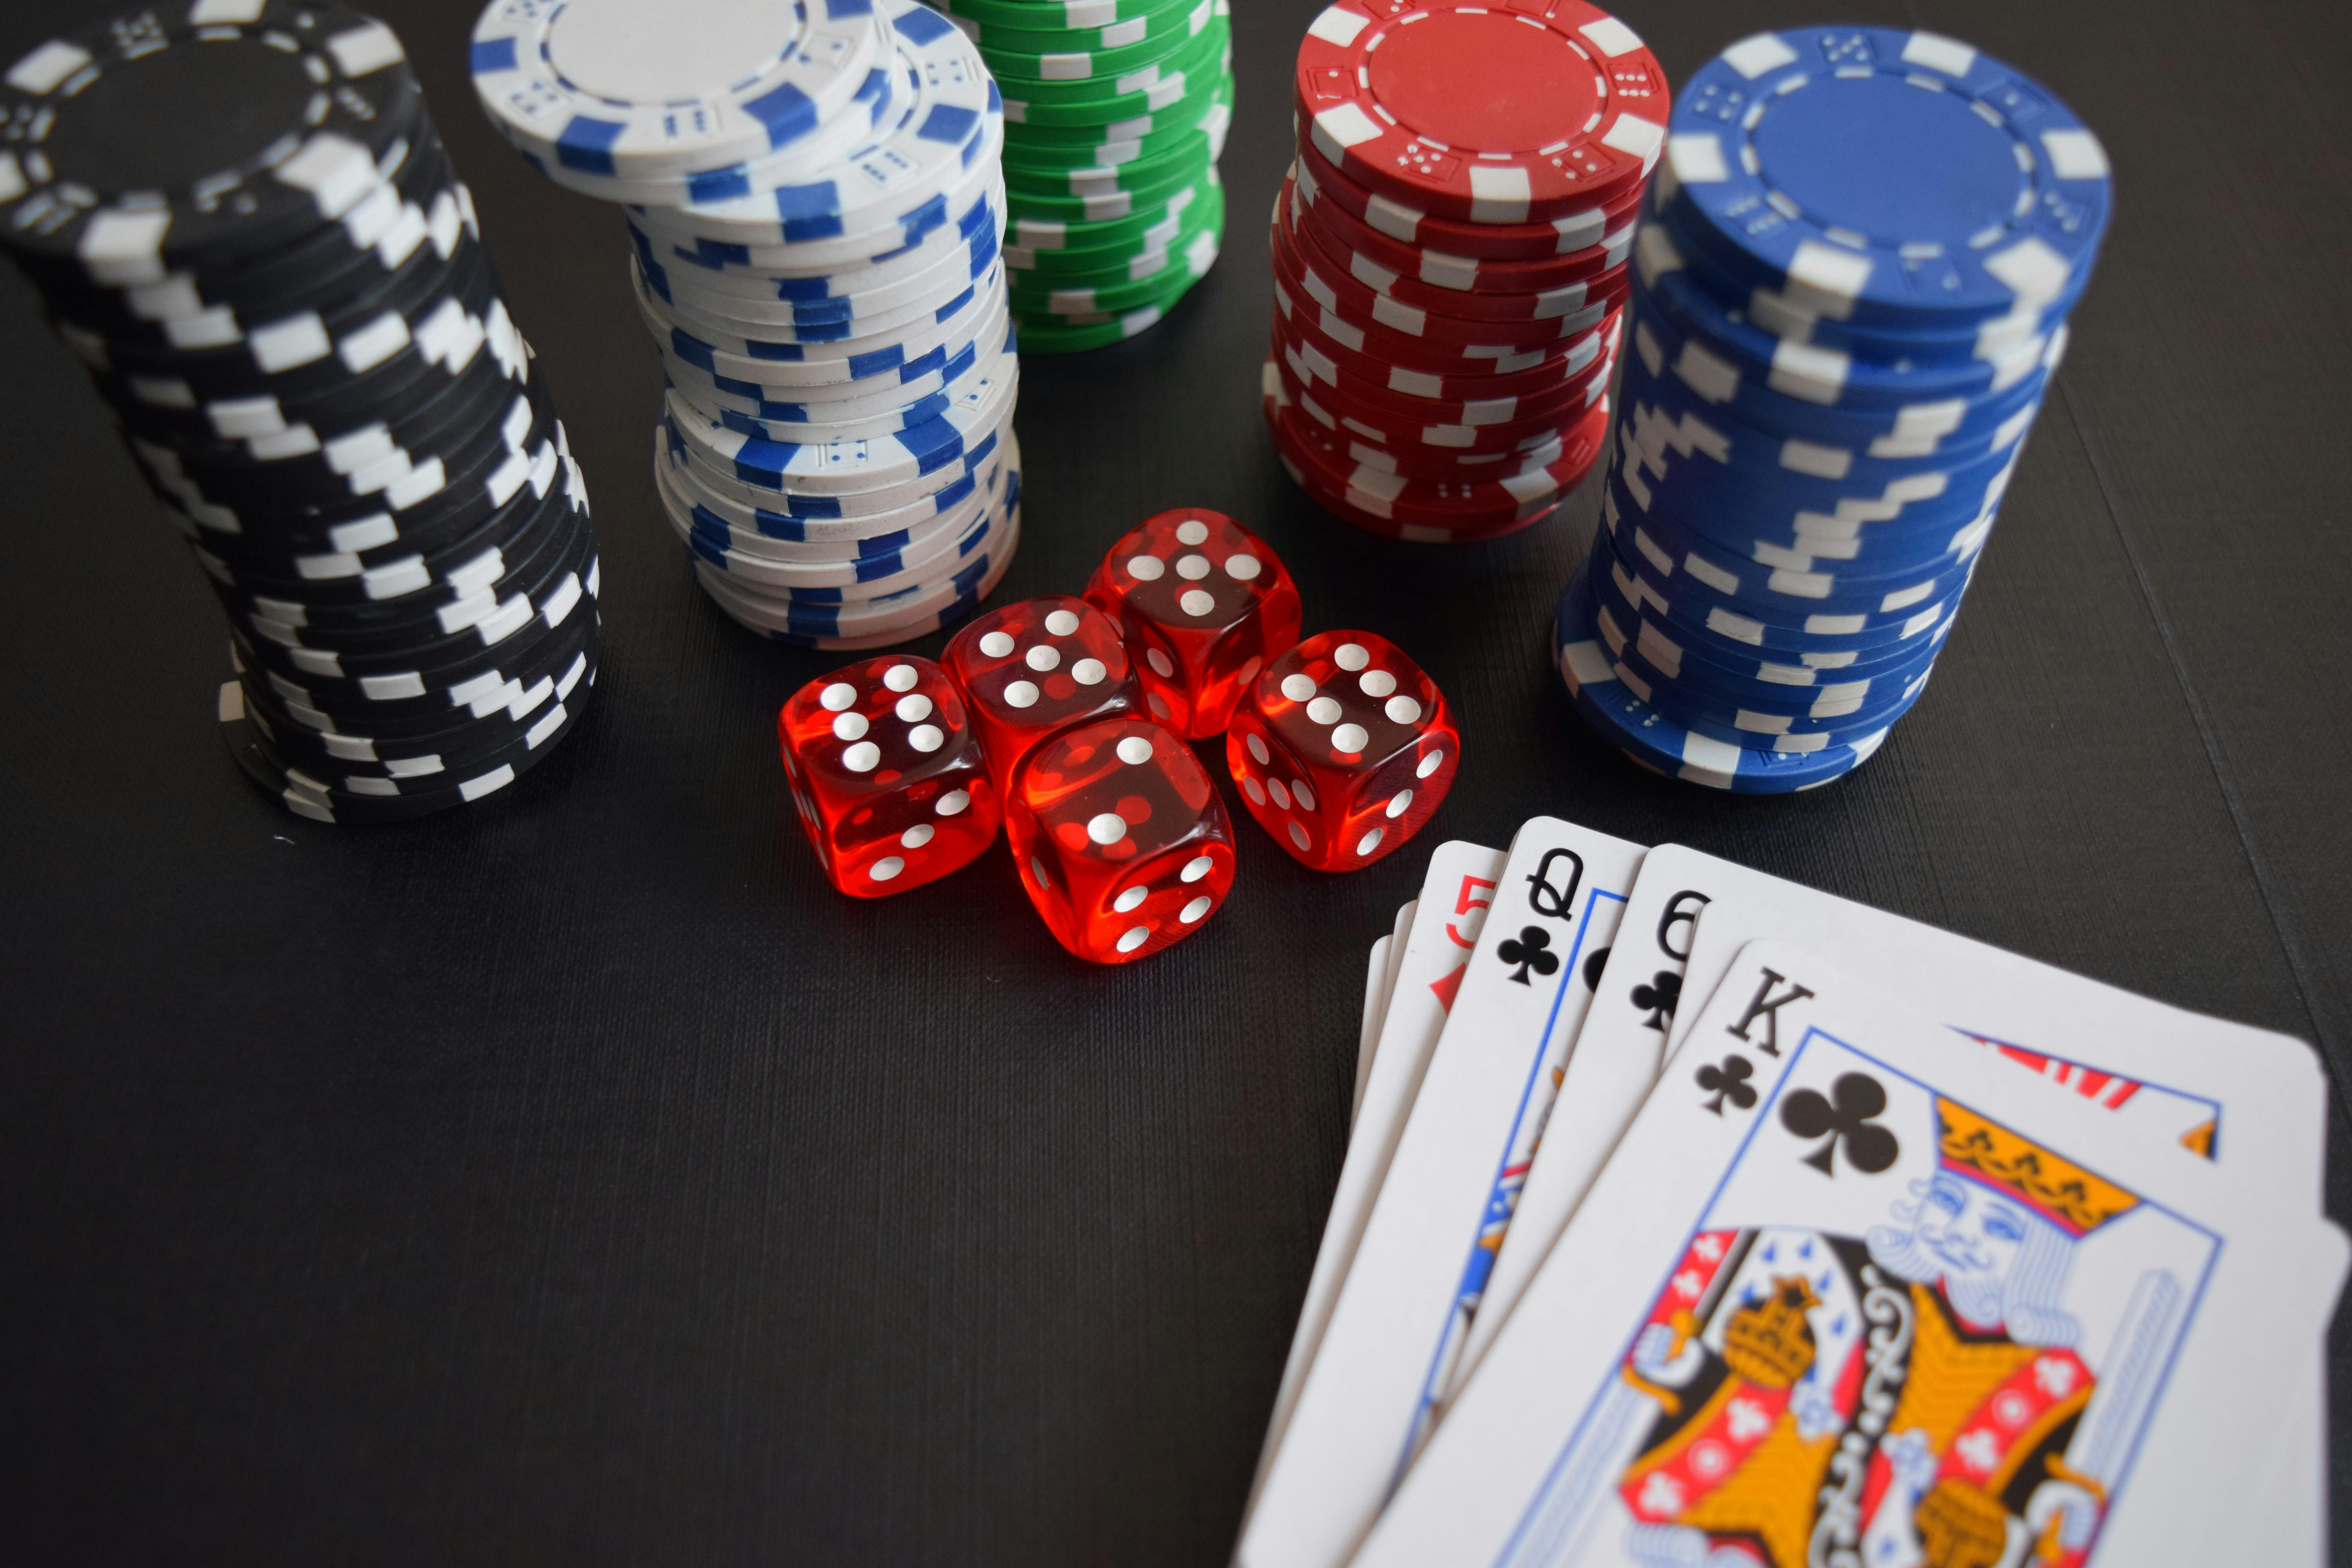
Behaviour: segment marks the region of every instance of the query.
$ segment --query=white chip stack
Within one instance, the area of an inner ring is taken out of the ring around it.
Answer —
[[[507,0],[486,10],[474,34],[473,77],[494,125],[557,183],[628,207],[633,292],[669,378],[656,438],[656,473],[665,508],[705,590],[732,618],[778,641],[844,650],[890,646],[934,630],[970,611],[1000,579],[1018,542],[1021,475],[1011,427],[1019,375],[999,250],[1004,224],[1002,102],[975,47],[942,17],[911,0],[786,8],[751,0],[572,0],[560,7]]]

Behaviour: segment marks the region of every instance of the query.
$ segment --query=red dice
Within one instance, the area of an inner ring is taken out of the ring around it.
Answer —
[[[1223,732],[1249,685],[1263,668],[1296,645],[1301,625],[1299,594],[1279,560],[1265,543],[1223,513],[1187,507],[1153,515],[1113,546],[1087,585],[1086,599],[1119,622],[1154,717],[1178,733],[1197,740]]]
[[[1129,963],[1161,950],[1198,929],[1224,899],[1234,877],[1234,853],[1230,825],[1210,779],[1186,743],[1166,728],[1137,718],[1116,718],[1082,725],[1045,741],[1029,757],[1006,801],[1007,837],[1030,899],[1061,944],[1081,958],[1103,963]]]
[[[1143,697],[1116,622],[1076,597],[1045,596],[1012,604],[974,619],[949,643],[942,656],[947,671],[966,698],[1001,798],[1009,798],[1012,781],[1022,761],[1046,737],[1079,722],[1143,712]]]
[[[1370,864],[1405,842],[1436,812],[1458,770],[1458,737],[1444,699],[1433,681],[1391,643],[1368,632],[1333,631],[1313,637],[1271,662],[1251,685],[1227,731],[1227,764],[1252,816],[1293,858],[1318,870],[1351,870]]]
[[[940,666],[920,658],[886,655],[811,681],[789,700],[779,714],[778,730],[783,764],[803,823],[828,877],[840,891],[856,897],[879,897],[929,882],[971,863],[995,837],[1001,817],[1000,798],[962,700]]]

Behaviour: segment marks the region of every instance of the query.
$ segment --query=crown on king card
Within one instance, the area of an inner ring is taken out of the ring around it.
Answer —
[[[1722,1358],[1733,1372],[1758,1386],[1775,1390],[1791,1387],[1810,1367],[1816,1354],[1805,1315],[1821,1302],[1810,1284],[1801,1276],[1775,1277],[1770,1293],[1760,1301],[1740,1307],[1732,1313],[1726,1330]]]

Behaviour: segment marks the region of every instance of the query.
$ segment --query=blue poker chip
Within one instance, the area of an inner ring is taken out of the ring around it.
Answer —
[[[1966,405],[1957,404],[1915,416],[1908,429],[1857,441],[1837,442],[1764,430],[1727,406],[1711,405],[1667,366],[1655,374],[1641,349],[1626,356],[1620,385],[1621,447],[1628,439],[1654,467],[1696,466],[1713,491],[1736,487],[1794,509],[1832,510],[1850,497],[1907,498],[1913,509],[1952,494],[1967,476],[1988,476],[2018,450],[2038,411],[2039,401],[2027,401],[1987,431],[1955,434],[1967,418]],[[1675,475],[1646,470],[1654,481],[1672,484]],[[1760,520],[1741,522],[1741,529],[1764,526]]]
[[[1630,690],[1619,674],[1617,660],[1598,636],[1586,568],[1580,567],[1560,595],[1552,634],[1553,660],[1580,714],[1601,737],[1639,764],[1665,774],[1717,790],[1748,794],[1787,794],[1832,782],[1869,758],[1884,742],[1885,730],[1810,752],[1777,751],[1732,743],[1695,731],[1663,715]]]
[[[1769,436],[1894,454],[1990,439],[2014,415],[2038,405],[2069,341],[2068,329],[2062,323],[2047,335],[2042,353],[2026,374],[2006,387],[1974,395],[1925,392],[1912,399],[1861,406],[1822,404],[1817,379],[1764,367],[1663,313],[1637,280],[1630,302],[1630,353],[1653,377],[1670,377],[1706,406],[1726,412]]]
[[[1909,623],[1922,608],[1936,605],[1964,590],[1978,558],[1973,551],[1962,562],[1938,563],[1943,569],[1876,578],[1842,578],[1823,571],[1799,572],[1732,560],[1722,552],[1700,553],[1688,532],[1666,525],[1661,512],[1642,513],[1620,496],[1597,536],[1606,538],[1615,557],[1632,567],[1667,601],[1722,607],[1780,628],[1807,629],[1819,625],[1841,624],[1857,632]]]
[[[1590,577],[1596,603],[1610,613],[1621,632],[1643,649],[1645,663],[1667,675],[1688,670],[1703,684],[1732,693],[1752,693],[1763,700],[1775,691],[1791,689],[1790,700],[1831,682],[1878,681],[1907,676],[1939,647],[1956,621],[1957,602],[1948,602],[1941,617],[1915,637],[1862,649],[1819,646],[1792,649],[1765,647],[1712,631],[1669,621],[1640,598],[1640,582],[1605,550],[1595,550]]]
[[[1691,523],[1706,510],[1693,507],[1688,493],[1672,503],[1643,483],[1642,475],[1619,465],[1622,451],[1613,453],[1604,489],[1603,516],[1607,528],[1622,536],[1639,531],[1638,554],[1664,561],[1655,567],[1661,576],[1672,576],[1669,565],[1714,587],[1724,595],[1768,605],[1862,607],[1917,584],[1964,570],[1980,553],[1997,519],[1998,490],[1981,509],[1891,533],[1895,521],[1864,522],[1828,512],[1797,514],[1800,526],[1820,525],[1822,533],[1724,542]],[[1885,517],[1895,510],[1889,505],[1861,515]],[[1718,516],[1710,526],[1721,530],[1726,521]]]
[[[2065,318],[2088,286],[2091,269],[2080,271],[2065,293],[2052,302],[2021,307],[1999,316],[1916,329],[1820,314],[1817,300],[1792,298],[1781,289],[1741,278],[1727,269],[1707,245],[1687,233],[1672,208],[1661,212],[1654,197],[1643,205],[1644,229],[1655,229],[1672,247],[1681,273],[1700,291],[1720,302],[1729,321],[1752,326],[1777,340],[1850,355],[1865,362],[1943,366],[1998,363]]]
[[[1968,582],[1965,573],[1951,591],[1907,611],[1875,615],[1861,612],[1781,614],[1713,594],[1685,574],[1676,574],[1670,589],[1648,560],[1621,546],[1619,539],[1605,529],[1596,531],[1592,552],[1594,571],[1606,571],[1623,599],[1643,613],[1691,635],[1705,635],[1729,647],[1743,647],[1765,654],[1851,653],[1866,657],[1891,657],[1899,645],[1931,635],[1950,615]]]
[[[1658,686],[1668,686],[1717,715],[1764,714],[1792,721],[1802,730],[1818,731],[1845,723],[1860,723],[1866,715],[1886,711],[1917,684],[1941,648],[1940,637],[1910,652],[1898,666],[1832,672],[1806,672],[1814,678],[1801,684],[1745,680],[1720,669],[1677,643],[1652,622],[1629,615],[1604,586],[1596,594],[1595,624],[1603,642],[1628,670]],[[1653,706],[1666,706],[1654,696]]]
[[[1824,346],[1810,337],[1775,336],[1738,310],[1738,301],[1726,302],[1708,293],[1688,271],[1669,231],[1653,220],[1639,229],[1634,246],[1632,298],[1642,315],[1672,323],[1685,337],[1697,337],[1734,361],[1741,373],[1801,402],[1841,410],[1867,411],[1946,398],[1997,397],[2036,374],[2055,324],[2037,315],[2032,333],[2002,335],[1990,342],[1986,357],[1931,360],[1909,358],[1898,348],[1884,358]]]
[[[1752,35],[1702,67],[1678,93],[1656,182],[1658,201],[1734,270],[1840,319],[1906,324],[1981,319],[2062,299],[2091,266],[2109,219],[2109,162],[2096,138],[2054,94],[2004,62],[1932,32],[1843,27]]]
[[[1685,679],[1650,679],[1630,659],[1621,658],[1615,671],[1630,693],[1664,717],[1698,734],[1735,745],[1782,752],[1810,752],[1851,743],[1886,730],[1914,706],[1927,688],[1933,664],[1916,671],[1889,689],[1868,695],[1851,705],[1832,698],[1806,704],[1778,702],[1752,703],[1721,694]]]

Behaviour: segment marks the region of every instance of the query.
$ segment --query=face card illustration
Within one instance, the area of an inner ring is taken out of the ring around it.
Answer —
[[[1304,1382],[1312,1364],[1423,1075],[1493,897],[1506,858],[1501,851],[1450,840],[1433,851],[1419,900],[1406,906],[1413,917],[1402,940],[1391,937],[1393,980],[1381,1015],[1379,1037],[1363,1073],[1354,1124],[1265,1439],[1249,1507],[1252,1512],[1284,1440]]]
[[[1704,995],[1749,940],[1768,934],[1811,947],[1856,973],[1902,973],[1912,999],[2009,1064],[2084,1100],[2142,1139],[2229,1165],[2255,1167],[2250,1178],[2279,1191],[2309,1191],[2317,1204],[2323,1166],[2326,1089],[2312,1051],[2298,1039],[2182,1012],[1964,937],[1671,845],[1654,849],[1650,862],[1707,891],[1710,913],[1689,960],[1688,984]],[[2305,1436],[2302,1453],[2277,1468],[2242,1550],[2248,1564],[2314,1561],[2325,1548],[2325,1346],[2313,1346],[2313,1367],[2283,1417]]]
[[[1608,943],[1641,861],[1642,847],[1553,819],[1536,818],[1521,827],[1428,1066],[1282,1442],[1242,1537],[1237,1557],[1244,1565],[1343,1563],[1428,1431],[1502,1235],[1590,993],[1585,956]],[[1375,1080],[1389,1068],[1386,1037],[1375,1052]],[[1402,975],[1391,1019],[1410,989]],[[1436,894],[1423,889],[1424,919]]]
[[[1478,1363],[1655,1079],[1684,989],[1683,970],[1690,956],[1709,897],[1703,888],[1679,879],[1655,848],[1646,858],[1610,946],[1587,955],[1585,963],[1601,965],[1589,984],[1593,996],[1568,1058],[1542,1142],[1536,1149],[1451,1383],[1442,1397],[1449,1403]]]
[[[1474,1380],[1356,1561],[1363,1568],[1434,1562],[1760,1568],[1836,1563],[1890,1568],[2010,1568],[2212,1560],[2235,1525],[2214,1503],[2263,1471],[2265,1388],[2295,1367],[2294,1336],[2315,1332],[2344,1266],[2343,1237],[2315,1221],[2277,1223],[2208,1163],[2126,1137],[2075,1097],[2056,1095],[1796,948],[1763,942],[1744,950]]]

